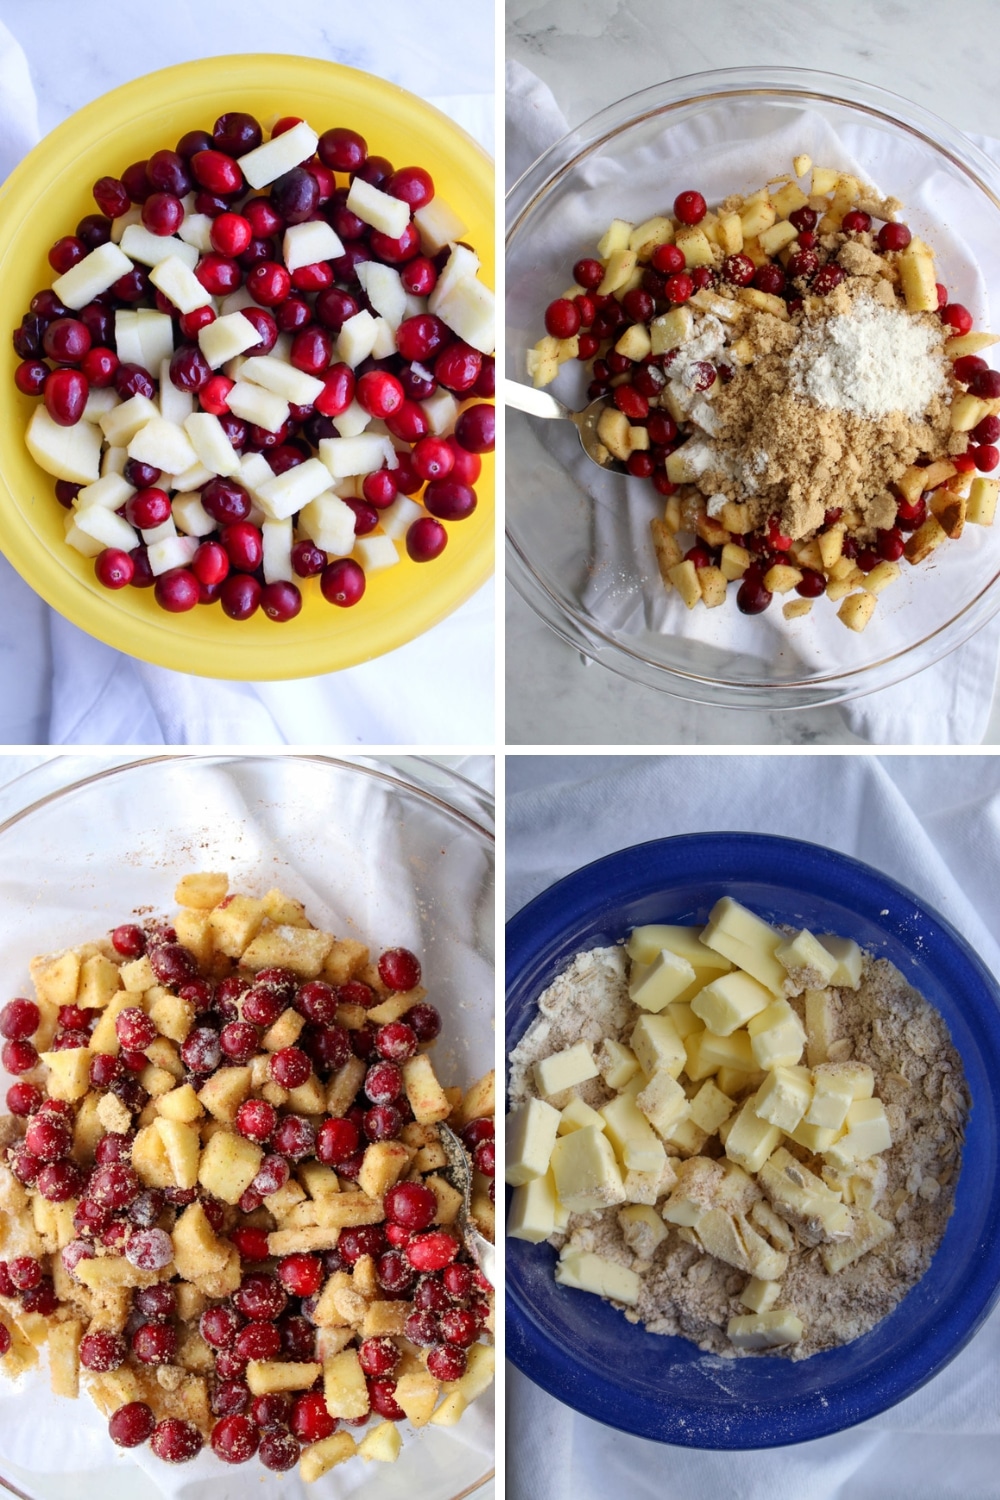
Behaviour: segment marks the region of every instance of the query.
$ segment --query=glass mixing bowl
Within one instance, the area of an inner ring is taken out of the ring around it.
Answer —
[[[996,980],[951,924],[897,883],[857,860],[809,843],[783,838],[724,832],[666,838],[620,850],[565,877],[522,908],[507,925],[507,1049],[514,1047],[536,1015],[539,995],[581,951],[623,941],[633,926],[650,922],[702,924],[718,898],[727,893],[771,922],[849,936],[876,957],[889,959],[942,1016],[962,1061],[972,1101],[954,1207],[942,1240],[925,1275],[881,1322],[857,1340],[797,1362],[780,1357],[724,1359],[704,1353],[686,1339],[649,1334],[600,1298],[556,1286],[552,1246],[507,1240],[507,1353],[517,1367],[554,1396],[595,1419],[647,1439],[699,1448],[747,1450],[801,1442],[845,1429],[890,1407],[925,1383],[964,1347],[1000,1295],[1000,1100],[994,1083],[1000,1063],[1000,992]]]
[[[419,953],[428,989],[444,1020],[434,1064],[446,1084],[471,1082],[492,1067],[494,1051],[494,899],[492,807],[488,798],[459,776],[412,758],[344,760],[284,755],[159,757],[98,771],[85,756],[51,761],[0,791],[0,948],[8,995],[24,992],[30,957],[102,935],[135,910],[169,913],[178,876],[194,869],[226,869],[233,887],[259,894],[276,885],[303,901],[313,922],[380,947],[401,943]],[[0,1489],[35,1500],[156,1500],[166,1492],[190,1500],[235,1500],[249,1489],[262,1500],[344,1500],[400,1500],[415,1493],[427,1500],[454,1500],[475,1493],[492,1475],[492,1409],[487,1395],[454,1428],[430,1427],[407,1437],[397,1465],[350,1463],[305,1488],[296,1473],[273,1475],[258,1465],[233,1470],[208,1454],[176,1470],[141,1449],[127,1456],[109,1442],[105,1421],[84,1394],[76,1404],[50,1394],[45,1367],[12,1386],[0,1377]]]
[[[851,169],[903,201],[905,219],[938,253],[938,276],[974,314],[977,328],[1000,328],[1000,170],[959,131],[916,104],[868,84],[824,73],[757,67],[702,73],[668,81],[619,101],[570,133],[538,159],[508,195],[506,285],[507,375],[526,382],[526,354],[542,334],[544,309],[570,282],[573,262],[593,249],[614,216],[639,221],[670,207],[678,190],[697,187],[710,199],[751,190],[790,169],[792,150],[810,152],[816,164]],[[883,593],[875,616],[863,635],[846,630],[822,599],[806,620],[784,622],[777,604],[758,618],[739,617],[732,598],[720,609],[686,611],[675,592],[666,605],[648,538],[648,521],[663,505],[648,482],[603,474],[583,458],[570,424],[533,419],[507,408],[506,499],[509,580],[539,616],[569,644],[625,677],[689,700],[728,707],[779,709],[842,702],[902,680],[956,649],[1000,610],[1000,536],[976,525]],[[552,391],[577,408],[587,403],[582,365],[564,365]],[[613,546],[627,495],[636,544]]]

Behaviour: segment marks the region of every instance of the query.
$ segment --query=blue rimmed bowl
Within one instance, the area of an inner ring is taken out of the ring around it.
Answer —
[[[876,1415],[917,1390],[955,1357],[976,1332],[1000,1294],[1000,992],[996,980],[955,928],[905,888],[857,860],[802,841],[735,833],[715,833],[663,839],[621,850],[575,872],[546,890],[513,918],[507,927],[507,1045],[510,1050],[529,1027],[541,992],[580,951],[620,942],[634,925],[651,922],[703,924],[717,898],[728,893],[768,921],[848,935],[876,957],[887,958],[942,1015],[962,1060],[972,1103],[953,1213],[927,1274],[873,1330],[851,1343],[796,1363],[777,1356],[725,1361],[680,1338],[651,1335],[597,1297],[555,1285],[552,1247],[507,1241],[507,1353],[516,1366],[549,1393],[591,1418],[647,1439],[705,1449],[752,1449],[796,1443],[840,1431]]]

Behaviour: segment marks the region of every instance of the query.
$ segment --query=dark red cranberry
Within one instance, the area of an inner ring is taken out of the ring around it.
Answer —
[[[203,1438],[197,1426],[192,1422],[176,1418],[167,1418],[157,1424],[152,1434],[151,1443],[152,1450],[157,1457],[167,1462],[178,1463],[189,1461],[196,1457],[203,1445]]]
[[[119,1447],[130,1448],[137,1447],[146,1442],[153,1433],[155,1426],[155,1418],[149,1406],[142,1402],[134,1401],[117,1408],[109,1420],[109,1434],[113,1442]]]

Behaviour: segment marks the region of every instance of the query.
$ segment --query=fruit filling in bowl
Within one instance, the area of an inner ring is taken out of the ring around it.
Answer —
[[[35,998],[13,998],[0,1012],[3,1065],[16,1079],[8,1091],[0,1179],[0,1370],[14,1378],[33,1366],[47,1343],[53,1391],[74,1399],[84,1387],[122,1449],[149,1443],[157,1458],[174,1464],[193,1459],[206,1444],[226,1464],[258,1459],[270,1471],[298,1470],[307,1483],[353,1457],[394,1462],[402,1447],[401,1423],[452,1425],[492,1380],[492,1291],[463,1234],[466,1199],[451,1179],[439,1128],[447,1123],[461,1135],[472,1178],[470,1225],[493,1238],[493,1074],[463,1090],[440,1086],[430,1051],[442,1028],[412,951],[389,947],[374,961],[363,943],[314,929],[300,903],[273,889],[261,898],[227,891],[226,876],[202,873],[181,879],[174,922],[126,921],[106,937],[32,962]]]
[[[566,361],[582,360],[590,369],[589,398],[608,398],[597,429],[607,459],[650,481],[666,505],[650,524],[660,576],[689,609],[721,606],[734,582],[737,606],[746,616],[764,612],[776,594],[797,594],[782,606],[786,620],[805,616],[821,594],[838,603],[838,618],[857,632],[871,621],[880,592],[969,524],[992,525],[1000,481],[986,477],[1000,462],[1000,376],[980,355],[998,336],[974,329],[972,316],[936,279],[934,250],[900,221],[902,205],[851,176],[796,157],[792,169],[747,196],[733,195],[710,210],[700,191],[683,190],[668,213],[638,223],[614,219],[596,250],[573,265],[574,286],[545,310],[546,334],[527,355],[535,386],[550,384]]]
[[[436,195],[432,174],[423,166],[395,168],[350,127],[315,131],[306,120],[285,116],[266,134],[252,114],[228,112],[209,130],[190,130],[178,143],[93,184],[96,208],[49,250],[53,286],[37,293],[14,335],[17,389],[40,398],[26,432],[30,455],[55,481],[68,544],[94,561],[96,577],[105,588],[153,587],[158,605],[175,614],[218,600],[227,616],[241,621],[259,610],[279,623],[297,616],[310,577],[329,602],[347,608],[363,597],[366,574],[398,563],[401,548],[417,563],[439,558],[447,543],[447,526],[473,514],[482,453],[493,449],[493,295],[478,277],[479,259],[463,235],[461,214]]]

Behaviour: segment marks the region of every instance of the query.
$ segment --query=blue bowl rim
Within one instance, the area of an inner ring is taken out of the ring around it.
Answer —
[[[700,1437],[697,1407],[676,1399],[654,1401],[577,1365],[572,1355],[540,1328],[509,1269],[506,1288],[506,1353],[514,1365],[549,1394],[590,1418],[627,1433],[664,1444],[698,1448],[748,1450],[791,1445],[834,1434],[876,1416],[917,1391],[949,1363],[974,1336],[1000,1297],[1000,1192],[995,1192],[987,1230],[958,1304],[949,1306],[926,1338],[893,1359],[847,1401],[836,1399],[775,1402],[767,1412],[755,1409],[752,1430],[715,1433],[711,1442]],[[514,914],[506,924],[507,1050],[513,1043],[510,1025],[519,975],[555,946],[567,927],[567,911],[604,904],[609,910],[620,901],[644,893],[644,881],[663,852],[683,859],[698,878],[717,881],[723,895],[727,881],[761,878],[763,857],[779,853],[790,873],[803,861],[835,891],[845,875],[868,900],[870,912],[890,912],[886,925],[917,914],[927,937],[950,947],[949,963],[964,966],[967,979],[985,1000],[982,1019],[991,1018],[1000,1055],[1000,986],[968,942],[940,913],[894,879],[852,857],[808,841],[740,832],[673,835],[613,851],[559,879]],[[1000,1122],[1000,1094],[988,1102]],[[507,1242],[515,1262],[518,1242]]]

